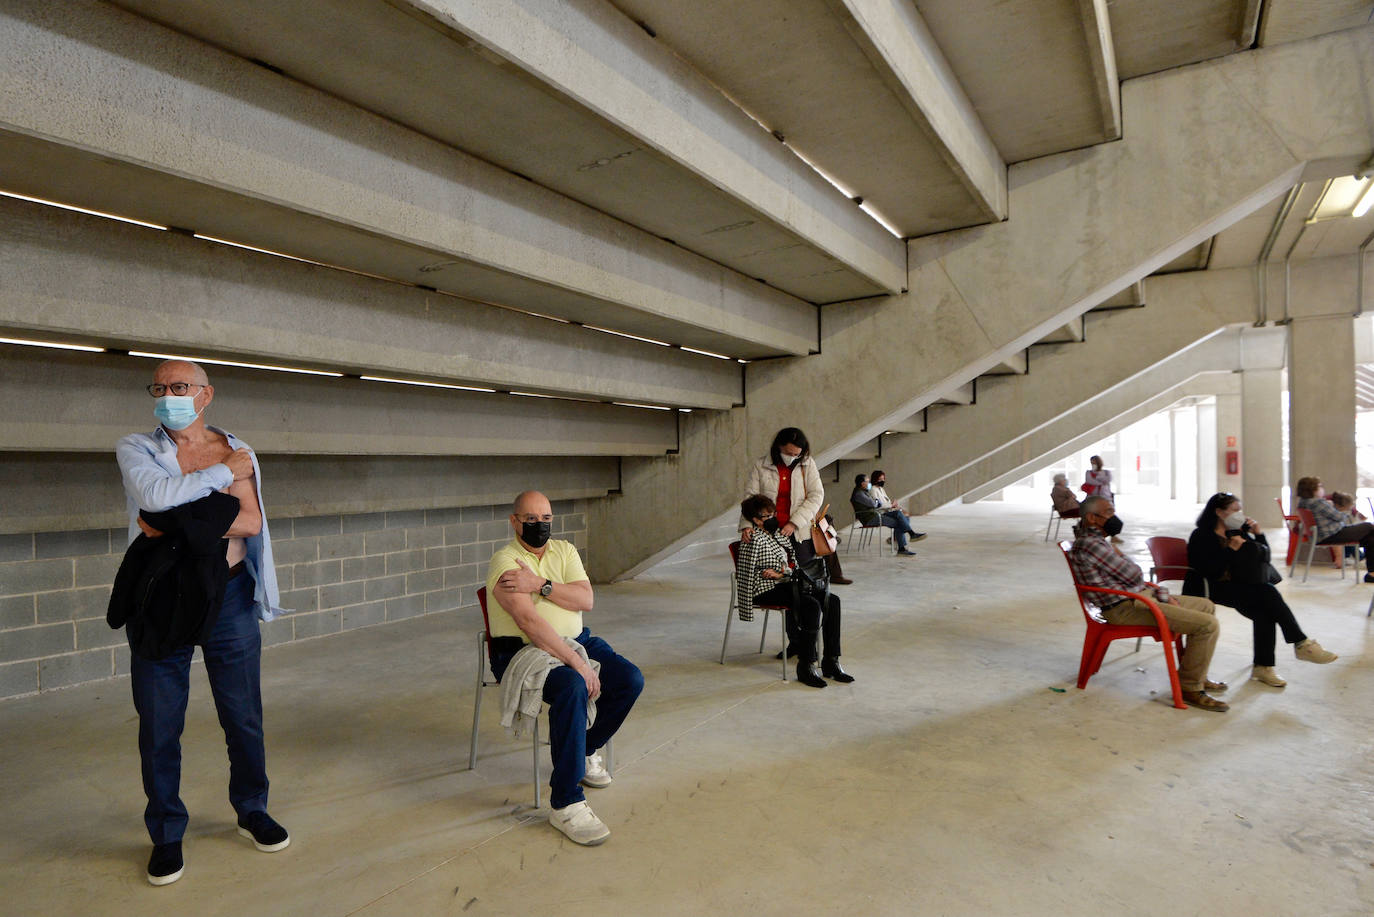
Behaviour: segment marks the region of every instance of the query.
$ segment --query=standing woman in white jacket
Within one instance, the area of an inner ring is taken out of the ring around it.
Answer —
[[[803,431],[794,427],[780,429],[774,438],[768,454],[750,465],[743,497],[762,493],[777,504],[776,516],[780,524],[780,534],[804,542],[809,540],[811,527],[824,504],[824,490],[816,463],[810,454],[809,443]],[[826,559],[830,582],[835,585],[848,585],[853,581],[844,577],[837,555],[832,553]],[[741,517],[738,524],[742,539],[746,539],[753,526],[752,522]]]

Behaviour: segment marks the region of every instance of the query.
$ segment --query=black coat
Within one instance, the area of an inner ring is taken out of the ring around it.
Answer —
[[[1215,593],[1219,583],[1230,583],[1236,585],[1254,585],[1268,582],[1268,565],[1271,555],[1267,540],[1262,533],[1244,533],[1245,543],[1237,550],[1233,550],[1210,528],[1195,528],[1189,539],[1187,551],[1190,571],[1185,580],[1183,592],[1189,595],[1203,595],[1202,579],[1206,579]]]
[[[143,521],[164,534],[153,539],[141,534],[130,544],[116,576],[107,612],[107,622],[113,629],[126,626],[130,648],[144,659],[162,659],[178,648],[203,642],[216,624],[228,577],[225,534],[239,513],[239,498],[218,492],[160,513],[139,512]]]

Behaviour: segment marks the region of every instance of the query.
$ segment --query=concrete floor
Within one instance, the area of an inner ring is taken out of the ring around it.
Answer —
[[[1295,663],[1281,647],[1282,692],[1248,682],[1249,624],[1228,609],[1212,673],[1231,682],[1229,714],[1172,709],[1159,646],[1118,643],[1085,692],[1073,686],[1084,628],[1059,551],[1044,542],[1041,510],[986,503],[947,508],[920,520],[931,536],[914,559],[845,556],[845,662],[859,681],[821,691],[779,681],[776,661],[755,655],[758,625],[737,625],[726,666],[717,665],[726,599],[726,562],[714,559],[660,568],[630,583],[601,588],[589,624],[644,669],[649,687],[617,742],[616,784],[588,796],[614,833],[602,848],[577,848],[519,805],[530,801],[528,745],[505,738],[491,709],[484,711],[483,754],[475,772],[466,769],[477,614],[434,616],[268,650],[263,661],[273,812],[292,832],[291,848],[263,855],[237,836],[225,793],[227,765],[202,669],[195,669],[182,792],[192,814],[183,880],[161,890],[147,886],[134,717],[125,678],[1,704],[4,834],[0,850],[1,914],[683,914],[1350,915],[1374,913],[1374,841],[1368,602],[1372,590],[1325,568],[1283,588],[1306,630],[1343,658],[1329,667]],[[1123,498],[1128,550],[1142,556],[1148,534],[1188,534],[1192,506],[1134,506]]]

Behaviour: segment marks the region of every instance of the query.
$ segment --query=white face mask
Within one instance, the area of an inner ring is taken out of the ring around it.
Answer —
[[[801,457],[801,454],[793,455],[782,454],[782,457],[785,463],[789,468],[795,465]]]
[[[1222,519],[1225,530],[1232,531],[1241,530],[1245,524],[1246,518],[1243,512],[1237,511]]]

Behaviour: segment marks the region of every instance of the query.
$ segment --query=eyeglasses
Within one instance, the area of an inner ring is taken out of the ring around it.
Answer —
[[[538,514],[524,514],[522,515],[516,515],[516,519],[522,523],[552,522],[553,518],[553,514],[536,515]]]
[[[168,384],[152,383],[145,388],[152,397],[159,398],[169,393],[175,396],[186,396],[192,387],[203,389],[209,386],[205,384],[178,382],[174,382]]]

